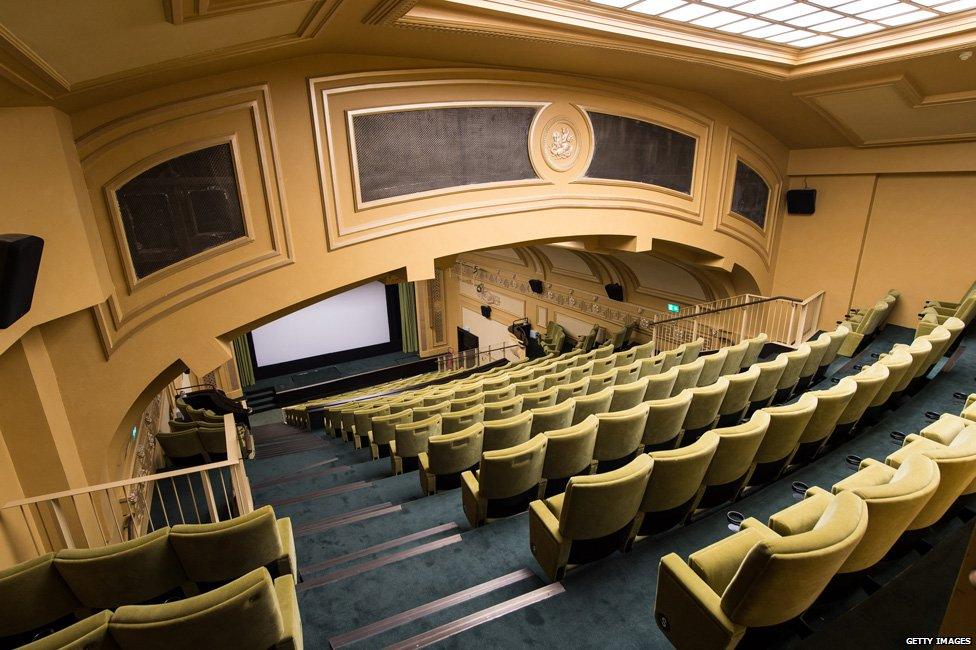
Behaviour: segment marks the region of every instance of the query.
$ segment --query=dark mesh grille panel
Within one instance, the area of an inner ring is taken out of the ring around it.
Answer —
[[[537,109],[527,107],[466,107],[462,108],[441,108],[358,115],[353,120],[361,198],[364,202],[450,187],[536,178],[528,153],[529,127]]]
[[[245,230],[230,144],[223,144],[179,156],[147,170],[122,186],[116,193],[126,237],[136,274],[140,278],[208,249],[244,236]]]
[[[742,162],[737,162],[732,201],[732,211],[742,216],[760,227],[764,227],[766,213],[769,196],[769,188],[760,175]]]
[[[594,128],[594,155],[585,176],[592,178],[633,181],[667,188],[686,193],[691,191],[696,142],[695,138],[649,122],[613,115],[591,112],[589,116]]]

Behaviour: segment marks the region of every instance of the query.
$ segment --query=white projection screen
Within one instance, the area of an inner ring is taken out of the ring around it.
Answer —
[[[251,332],[255,357],[258,366],[267,366],[390,342],[391,336],[387,307],[386,288],[382,282],[372,282],[350,290],[290,314],[256,329]]]

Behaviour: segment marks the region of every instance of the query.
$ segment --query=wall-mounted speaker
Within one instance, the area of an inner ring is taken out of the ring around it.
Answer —
[[[624,301],[624,294],[623,287],[618,283],[612,283],[605,285],[605,290],[608,297],[613,300],[621,302]]]
[[[789,214],[804,215],[814,215],[817,191],[814,189],[795,189],[786,192],[787,209]]]
[[[537,294],[542,294],[544,290],[544,286],[543,281],[536,279],[530,279],[528,283],[532,291]]]
[[[481,309],[481,313],[484,318],[490,319],[492,311],[491,307],[487,305],[482,305],[480,309]]]
[[[33,235],[9,234],[0,236],[0,329],[7,328],[30,310],[44,243],[42,239]]]

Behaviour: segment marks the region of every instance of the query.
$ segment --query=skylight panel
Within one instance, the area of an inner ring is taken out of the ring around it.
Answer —
[[[892,4],[897,0],[857,0],[852,2],[835,7],[834,10],[848,14],[856,14]]]
[[[766,38],[786,33],[794,30],[787,26],[774,24],[744,33],[743,35],[755,38]]]
[[[952,13],[969,9],[976,7],[976,0],[958,0],[942,5],[936,7],[936,10],[945,13]]]
[[[792,0],[752,0],[741,5],[735,7],[736,11],[753,15],[760,14],[776,9],[785,5],[792,4]]]
[[[811,0],[816,4],[825,7],[832,8],[839,5],[843,4],[850,0]]]
[[[636,0],[591,0],[593,3],[618,8],[622,8],[631,4]]]
[[[922,10],[907,13],[880,20],[879,22],[889,26],[898,26],[912,23],[938,16],[935,12]]]
[[[800,27],[807,27],[832,20],[835,20],[843,17],[842,15],[829,11],[818,11],[818,12],[787,20],[787,23]]]
[[[791,45],[799,47],[809,47],[828,43],[837,40],[833,37],[824,35],[818,35],[812,37],[792,42]]]
[[[720,27],[718,29],[732,33],[741,33],[762,27],[770,25],[770,23],[766,21],[753,18],[747,18],[737,22],[728,24]]]
[[[693,21],[693,24],[704,27],[713,28],[743,19],[741,15],[726,11],[719,11]]]
[[[863,21],[852,18],[845,18],[840,19],[816,25],[810,28],[815,31],[822,32],[833,32],[837,30],[858,26],[864,23]]]
[[[776,10],[763,14],[764,18],[780,21],[786,20],[818,11],[818,8],[810,5],[799,3],[794,3]]]
[[[699,4],[689,4],[661,15],[662,18],[684,22],[688,22],[700,17],[717,12],[715,8]]]
[[[730,7],[741,4],[746,0],[705,0],[706,3],[712,5],[720,7]]]
[[[644,0],[629,8],[629,10],[649,15],[657,15],[687,4],[682,0]]]
[[[913,0],[916,4],[926,6],[934,6],[944,4],[950,0]]]
[[[793,30],[776,36],[768,37],[767,40],[778,43],[788,44],[804,38],[814,36],[814,33],[804,30]]]
[[[857,36],[885,29],[883,26],[872,23],[865,23],[858,26],[840,30],[833,32],[833,35],[845,38]]]
[[[897,4],[888,6],[859,14],[859,17],[868,20],[877,20],[888,17],[913,11],[917,8],[907,3],[899,3]]]

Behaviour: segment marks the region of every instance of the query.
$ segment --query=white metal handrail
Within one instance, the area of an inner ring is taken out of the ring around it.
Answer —
[[[26,530],[33,546],[33,557],[64,548],[93,547],[137,538],[161,527],[179,523],[212,523],[253,511],[253,502],[233,414],[227,414],[223,415],[227,460],[146,475],[10,501],[0,506],[0,517],[5,528]],[[194,479],[200,489],[199,496],[194,486]]]

